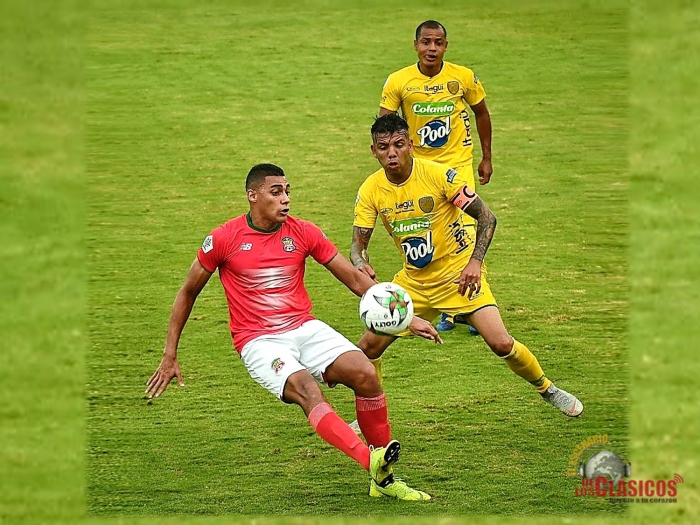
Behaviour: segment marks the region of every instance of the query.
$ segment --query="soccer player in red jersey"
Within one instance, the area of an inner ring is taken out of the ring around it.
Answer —
[[[161,363],[147,383],[146,393],[151,397],[160,397],[173,377],[184,387],[177,357],[179,340],[197,297],[217,268],[227,299],[230,317],[229,325],[235,347],[252,378],[282,401],[299,405],[313,428],[323,439],[362,465],[371,475],[369,496],[386,496],[406,500],[429,500],[430,495],[409,487],[402,481],[393,477],[392,464],[399,460],[400,444],[391,438],[385,396],[370,360],[349,340],[310,314],[312,305],[304,283],[305,259],[310,256],[323,265],[355,294],[361,296],[375,281],[355,268],[313,223],[289,216],[290,186],[282,169],[272,164],[259,164],[251,169],[245,182],[250,211],[215,229],[205,239],[175,300]],[[350,427],[334,411],[320,389],[319,383],[346,385],[355,393],[358,422],[369,446],[365,445]],[[413,333],[438,343],[442,340],[429,322],[415,316],[409,328]]]

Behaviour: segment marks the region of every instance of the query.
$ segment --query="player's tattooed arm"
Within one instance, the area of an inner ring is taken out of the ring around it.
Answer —
[[[483,261],[494,234],[497,222],[496,218],[488,206],[478,195],[475,200],[466,208],[465,212],[477,221],[477,226],[475,246],[471,258]]]
[[[353,226],[353,237],[351,246],[350,259],[353,265],[357,268],[361,268],[369,264],[369,257],[367,253],[367,249],[373,232],[373,228],[368,228]]]

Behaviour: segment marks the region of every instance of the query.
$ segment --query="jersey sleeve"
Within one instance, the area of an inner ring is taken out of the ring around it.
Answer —
[[[396,75],[392,74],[387,79],[383,87],[380,100],[380,107],[384,108],[390,111],[398,111],[401,104],[401,90],[396,81]]]
[[[476,74],[470,69],[464,68],[463,84],[464,86],[464,93],[463,97],[465,101],[469,106],[473,106],[479,103],[486,97],[486,93],[481,82]]]
[[[338,252],[337,248],[325,235],[318,226],[310,222],[306,222],[305,227],[305,239],[308,249],[308,253],[318,262],[323,265],[327,264]]]
[[[370,196],[370,192],[366,184],[363,184],[359,189],[355,203],[354,212],[354,217],[353,226],[364,228],[375,228],[378,213],[376,208],[372,203]]]
[[[201,247],[197,253],[197,258],[202,266],[209,272],[214,273],[219,266],[225,259],[227,239],[221,227],[212,231],[204,240]]]
[[[455,206],[465,211],[471,203],[473,203],[478,197],[474,189],[468,185],[466,173],[464,170],[470,168],[464,168],[459,172],[452,168],[444,167],[444,175],[439,179],[438,183],[445,198]]]

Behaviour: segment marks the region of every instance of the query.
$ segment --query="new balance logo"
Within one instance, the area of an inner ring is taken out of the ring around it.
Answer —
[[[250,251],[252,248],[253,244],[251,243],[242,243],[240,247],[240,251]]]

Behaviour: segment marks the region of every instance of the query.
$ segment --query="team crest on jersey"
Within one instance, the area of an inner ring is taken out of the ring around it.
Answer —
[[[447,82],[447,88],[450,93],[454,95],[455,93],[456,95],[459,90],[459,82],[457,81],[451,81]]]
[[[434,200],[432,196],[426,196],[420,198],[418,202],[419,206],[422,211],[426,213],[430,213],[434,208]]]
[[[451,168],[447,170],[446,174],[447,180],[449,183],[453,183],[455,178],[458,174],[456,170],[455,170]]]
[[[213,237],[212,235],[208,235],[204,240],[201,248],[204,253],[206,253],[210,252],[213,248]]]
[[[277,372],[278,374],[285,364],[280,358],[277,358],[272,361],[271,366],[272,370],[277,374]]]
[[[285,252],[292,252],[296,250],[297,248],[295,244],[294,245],[294,240],[290,237],[284,237],[282,240],[283,248]]]

